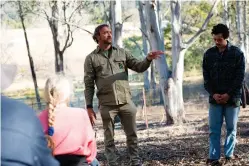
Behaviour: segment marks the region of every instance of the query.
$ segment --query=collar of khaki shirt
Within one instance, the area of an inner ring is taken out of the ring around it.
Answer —
[[[97,46],[96,50],[95,48],[95,53],[100,53],[101,50],[99,46]],[[119,47],[115,46],[112,45],[113,50],[114,49],[117,49]]]

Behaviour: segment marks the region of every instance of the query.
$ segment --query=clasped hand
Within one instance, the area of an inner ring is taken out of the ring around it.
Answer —
[[[214,94],[213,97],[216,101],[218,104],[226,104],[228,101],[230,97],[227,93],[223,94]]]

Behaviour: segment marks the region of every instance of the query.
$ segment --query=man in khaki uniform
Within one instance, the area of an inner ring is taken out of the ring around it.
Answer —
[[[99,102],[99,108],[103,124],[104,134],[105,153],[110,166],[120,165],[118,158],[115,152],[114,137],[114,119],[117,114],[120,118],[127,138],[128,151],[130,156],[130,164],[133,166],[142,166],[138,153],[138,142],[136,130],[136,108],[134,104],[131,100],[131,96],[128,79],[128,68],[137,72],[143,72],[148,69],[153,59],[158,58],[162,51],[157,51],[149,53],[147,57],[142,61],[137,60],[129,53],[123,49],[112,45],[112,32],[108,25],[102,24],[96,28],[93,37],[94,40],[98,43],[98,47],[86,57],[84,67],[85,98],[89,117],[93,125],[94,125],[96,118],[92,105],[95,88],[95,83],[97,87],[97,95]]]

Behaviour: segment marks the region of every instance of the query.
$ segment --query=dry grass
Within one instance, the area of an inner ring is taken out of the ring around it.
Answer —
[[[139,152],[145,166],[149,166],[186,165],[191,166],[189,165],[199,166],[206,165],[205,161],[208,155],[208,139],[207,102],[199,102],[199,104],[189,103],[185,104],[187,122],[180,126],[167,126],[163,123],[160,123],[162,116],[162,107],[152,107],[148,109],[149,128],[147,130],[144,119],[142,116],[141,110],[138,111],[137,120],[139,143]],[[237,138],[238,142],[236,148],[235,153],[239,155],[239,159],[234,161],[231,165],[249,165],[249,119],[249,110],[242,110],[240,114],[238,126],[238,134]],[[120,126],[121,125],[117,125],[115,131],[115,142],[122,162],[124,166],[128,165],[128,159],[126,151],[126,140],[125,135]],[[100,117],[99,116],[96,128],[97,132],[98,152],[98,158],[103,166],[106,165],[106,160],[104,156],[103,133]],[[221,142],[224,142],[225,130],[225,126],[223,126],[222,131],[223,138]]]

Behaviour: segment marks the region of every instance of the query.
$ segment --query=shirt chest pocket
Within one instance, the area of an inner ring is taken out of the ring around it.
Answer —
[[[93,64],[94,69],[97,76],[100,76],[105,74],[107,70],[106,67],[107,69],[107,61],[102,59],[102,60],[97,59],[97,60],[94,61]]]
[[[113,61],[114,63],[114,65],[116,72],[123,72],[127,70],[126,63],[126,58],[123,56],[118,56],[116,57],[115,57]]]

